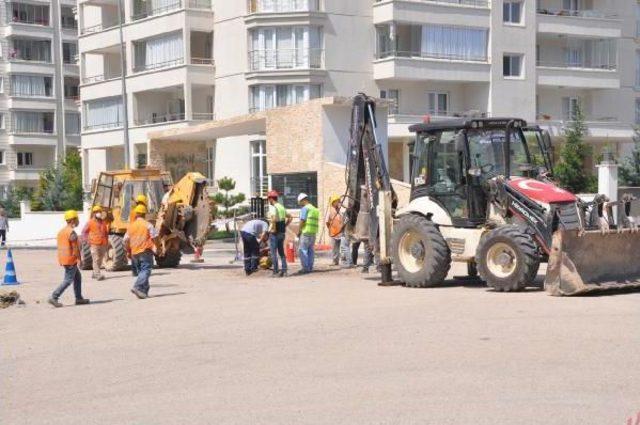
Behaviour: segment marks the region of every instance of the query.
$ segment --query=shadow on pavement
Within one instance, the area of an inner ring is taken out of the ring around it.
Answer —
[[[81,305],[70,305],[70,307],[82,307],[94,305],[106,304],[111,303],[117,301],[123,301],[123,299],[122,298],[118,298],[116,299],[95,300],[91,300],[89,304]]]
[[[183,295],[187,293],[185,292],[175,292],[171,293],[165,293],[154,295],[149,295],[148,297],[149,299],[154,298],[166,297],[171,296]],[[152,287],[153,289],[153,284]]]

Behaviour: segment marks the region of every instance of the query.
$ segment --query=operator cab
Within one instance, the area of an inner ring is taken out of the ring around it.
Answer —
[[[450,215],[455,226],[462,227],[476,227],[486,222],[487,210],[487,191],[484,187],[489,180],[499,176],[520,177],[536,177],[551,171],[551,161],[549,155],[550,139],[546,139],[539,128],[527,127],[526,121],[516,118],[483,118],[451,120],[426,124],[415,124],[409,130],[416,133],[415,147],[412,156],[412,188],[411,199],[427,196],[442,206]],[[531,133],[527,137],[525,130]]]

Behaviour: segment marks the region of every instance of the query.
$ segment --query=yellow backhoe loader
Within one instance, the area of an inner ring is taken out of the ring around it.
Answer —
[[[174,185],[169,173],[153,168],[101,172],[94,185],[92,196],[92,206],[101,206],[107,213],[107,219],[109,226],[109,246],[105,265],[108,270],[114,271],[125,270],[128,265],[123,239],[132,218],[131,212],[135,204],[136,197],[141,194],[147,196],[148,212],[146,219],[154,224],[159,235],[156,241],[156,264],[160,267],[178,267],[182,253],[190,254],[199,246],[204,246],[211,221],[210,205],[206,187],[206,178],[199,173],[189,173]],[[92,266],[90,247],[84,241],[81,246],[82,259],[81,268],[88,271]]]

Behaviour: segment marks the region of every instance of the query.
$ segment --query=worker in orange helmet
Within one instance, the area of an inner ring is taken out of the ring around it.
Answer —
[[[58,262],[64,269],[64,278],[61,284],[52,294],[48,301],[52,305],[57,308],[64,306],[59,302],[59,298],[68,287],[73,284],[76,305],[82,305],[87,304],[91,301],[82,297],[82,279],[78,264],[81,261],[78,237],[74,229],[79,225],[79,217],[77,211],[73,210],[67,210],[64,215],[66,226],[57,234],[57,250]]]

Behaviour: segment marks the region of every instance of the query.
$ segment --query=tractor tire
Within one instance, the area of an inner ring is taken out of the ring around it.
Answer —
[[[105,263],[106,270],[111,271],[123,271],[128,269],[128,261],[124,244],[123,236],[119,235],[109,235],[108,242],[108,248]]]
[[[402,217],[394,228],[391,243],[394,261],[401,281],[408,287],[428,287],[440,284],[445,280],[451,266],[451,252],[444,238],[436,226],[426,218],[418,215],[407,215]]]
[[[80,242],[80,252],[81,256],[80,267],[81,270],[92,270],[93,266],[91,250],[90,244],[86,242]]]
[[[159,268],[177,268],[180,263],[182,254],[180,250],[176,251],[168,251],[164,257],[160,257],[156,256],[155,258],[156,264]]]
[[[500,292],[520,291],[533,284],[538,272],[540,261],[536,245],[531,237],[516,227],[507,225],[491,230],[481,239],[476,252],[476,263],[480,277],[491,287]]]

